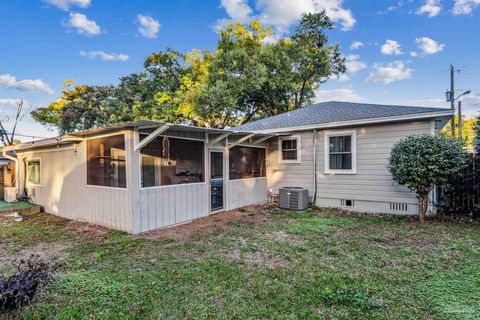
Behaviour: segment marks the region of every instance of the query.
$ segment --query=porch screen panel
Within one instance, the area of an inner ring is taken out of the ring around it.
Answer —
[[[142,187],[147,187],[171,185],[205,182],[204,147],[204,142],[200,141],[160,136],[141,149],[141,167]],[[146,136],[141,136],[142,140]]]
[[[231,180],[262,177],[266,177],[266,158],[265,156],[266,152],[264,148],[258,148],[239,146],[237,146],[230,149],[229,164],[229,176],[230,180]]]
[[[125,139],[123,134],[87,140],[87,184],[108,187],[126,188],[126,167],[125,144]]]

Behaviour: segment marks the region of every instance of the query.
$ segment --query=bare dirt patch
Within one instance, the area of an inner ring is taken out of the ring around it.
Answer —
[[[195,220],[189,223],[169,228],[160,229],[144,233],[136,237],[151,239],[173,238],[178,240],[187,239],[201,232],[217,230],[226,228],[233,223],[239,222],[248,223],[260,224],[268,221],[270,212],[273,207],[269,205],[254,205],[220,213]]]
[[[44,261],[50,261],[55,260],[60,261],[68,257],[68,253],[65,250],[73,245],[72,244],[66,243],[47,243],[43,242],[36,245],[23,248],[13,253],[8,253],[10,248],[6,247],[0,247],[0,272],[3,269],[7,269],[12,266],[12,262],[18,261],[22,259],[25,259],[33,255]]]
[[[106,239],[108,234],[109,230],[108,228],[97,225],[94,225],[86,222],[82,222],[66,220],[66,224],[68,228],[74,231],[79,234],[87,236],[90,239],[98,239],[96,240]]]

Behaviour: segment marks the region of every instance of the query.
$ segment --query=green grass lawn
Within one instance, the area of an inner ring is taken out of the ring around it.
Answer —
[[[292,319],[480,319],[480,225],[448,222],[430,222],[422,226],[407,218],[383,218],[341,214],[333,211],[290,212],[273,209],[260,209],[253,218],[234,221],[226,225],[208,228],[187,237],[167,237],[151,239],[130,236],[114,231],[106,231],[41,213],[27,217],[26,221],[0,229],[0,255],[5,260],[32,252],[42,252],[48,256],[59,255],[66,261],[66,268],[54,286],[38,295],[32,307],[6,317],[33,319]],[[9,272],[8,264],[2,263],[0,271]]]

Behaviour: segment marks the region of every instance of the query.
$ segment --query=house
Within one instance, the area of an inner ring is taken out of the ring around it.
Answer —
[[[393,143],[410,134],[437,134],[455,112],[446,109],[335,102],[325,102],[260,120],[227,130],[194,127],[149,121],[136,121],[73,133],[55,138],[20,144],[6,149],[16,151],[18,158],[18,192],[29,197],[31,201],[44,207],[45,211],[70,219],[81,220],[132,233],[137,233],[187,222],[213,213],[267,201],[269,189],[276,193],[281,186],[307,187],[311,199],[317,206],[342,208],[356,211],[407,214],[416,214],[418,210],[416,195],[393,182],[386,166]]]

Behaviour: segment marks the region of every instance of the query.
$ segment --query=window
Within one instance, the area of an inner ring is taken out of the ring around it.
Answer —
[[[300,137],[286,137],[284,138],[279,138],[279,163],[295,163],[300,162]]]
[[[147,187],[171,185],[193,183],[204,182],[204,143],[201,141],[190,140],[159,136],[141,149],[141,183],[142,187]],[[143,139],[147,136],[142,134],[139,138]]]
[[[267,176],[266,175],[266,163],[265,156],[266,152],[264,148],[257,148],[251,147],[237,146],[230,149],[229,162],[229,176],[230,180],[263,177]]]
[[[126,188],[126,167],[125,144],[125,139],[123,134],[119,135],[116,135],[92,139],[87,140],[87,184],[99,186],[110,187]]]
[[[325,157],[326,171],[328,173],[356,173],[356,135],[354,131],[349,132],[326,132],[325,137]]]
[[[41,169],[40,159],[30,159],[32,160],[27,160],[27,182],[30,184],[36,185],[40,185],[40,167]]]

